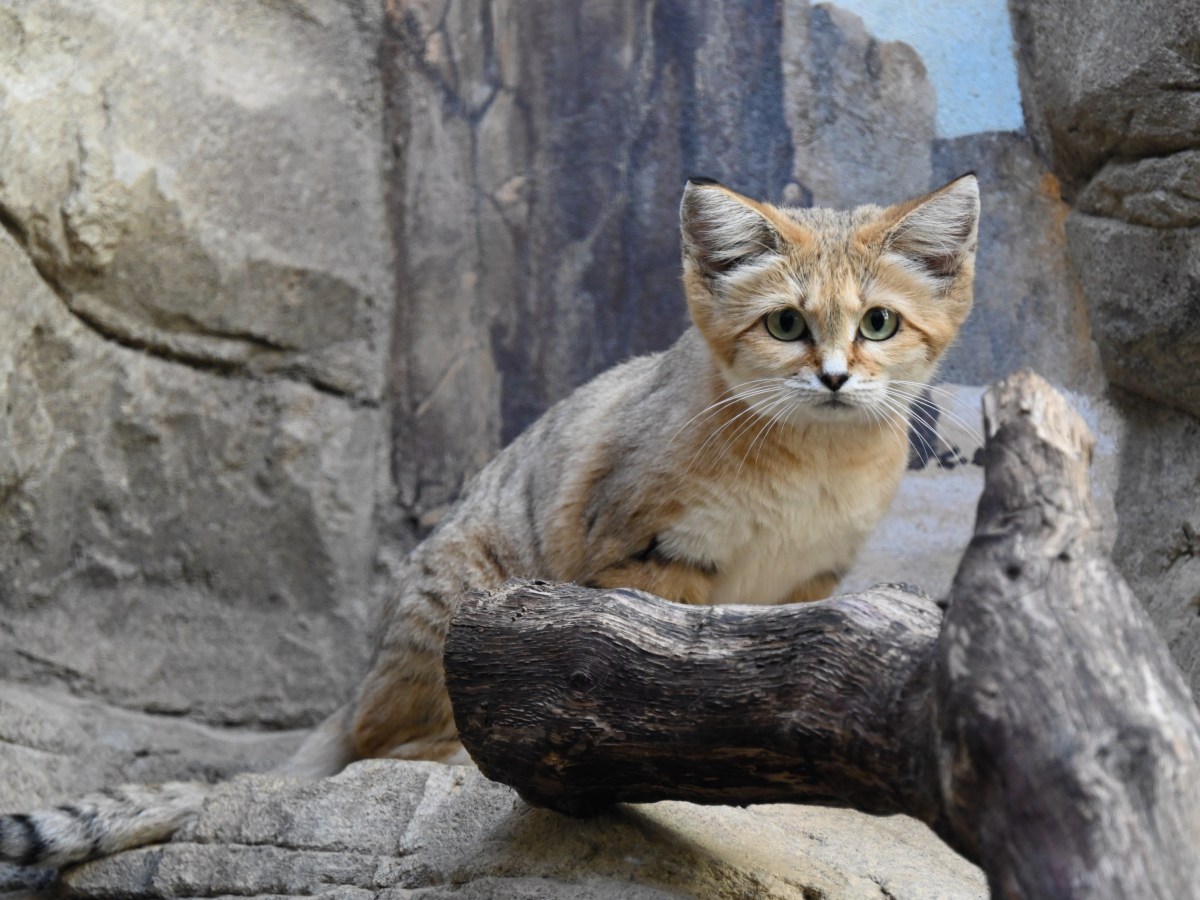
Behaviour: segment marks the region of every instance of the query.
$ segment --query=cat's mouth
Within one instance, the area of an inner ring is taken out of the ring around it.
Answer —
[[[819,408],[836,409],[850,408],[853,405],[838,397],[832,396],[825,399],[818,404]]]

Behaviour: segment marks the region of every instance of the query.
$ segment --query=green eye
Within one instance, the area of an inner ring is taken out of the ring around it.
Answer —
[[[808,329],[807,324],[803,317],[797,310],[786,308],[771,312],[765,319],[766,328],[773,338],[783,341],[796,341],[805,335]]]
[[[875,341],[885,340],[893,336],[896,332],[900,323],[900,316],[893,311],[880,307],[876,307],[867,311],[860,323],[859,331],[864,338]]]

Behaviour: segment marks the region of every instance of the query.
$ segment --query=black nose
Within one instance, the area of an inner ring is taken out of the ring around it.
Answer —
[[[818,377],[821,382],[832,391],[836,392],[845,384],[849,377],[848,373],[828,373],[822,372]]]

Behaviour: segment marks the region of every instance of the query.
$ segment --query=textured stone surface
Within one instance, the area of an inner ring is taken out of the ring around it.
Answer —
[[[58,689],[0,684],[0,794],[0,811],[11,812],[56,803],[70,797],[124,782],[150,782],[194,778],[208,780],[231,776],[239,772],[265,769],[282,760],[298,743],[306,731],[263,731],[233,728],[216,728],[182,718],[132,712],[91,700],[76,698]]]
[[[1087,299],[1072,271],[1064,224],[1070,208],[1060,198],[1058,180],[1038,161],[1025,136],[995,133],[935,141],[933,152],[934,181],[941,184],[967,171],[974,171],[979,179],[982,207],[974,308],[940,370],[948,381],[969,384],[987,384],[1022,368],[1032,368],[1059,386],[1078,392],[1097,393],[1103,389],[1103,376],[1089,326]]]
[[[931,187],[930,145],[934,139],[935,95],[922,61],[911,47],[901,42],[881,42],[869,33],[857,16],[829,3],[811,7],[798,3],[784,3],[783,12],[782,62],[786,95],[786,111],[794,149],[792,180],[783,194],[790,203],[844,208],[867,203],[890,203],[920,194]]]
[[[1197,414],[1200,396],[1186,373],[1200,361],[1200,342],[1181,323],[1194,314],[1200,283],[1195,262],[1200,206],[1200,23],[1185,4],[1159,0],[1133,5],[1077,0],[1043,3],[1013,0],[1012,7],[1027,115],[1031,132],[1053,161],[1054,171],[1079,203],[1067,226],[1072,264],[1090,304],[1093,329],[1109,379],[1120,386]]]
[[[249,3],[176,9],[171,4],[16,0],[0,16],[0,115],[7,124],[0,141],[5,173],[0,185],[0,216],[74,314],[111,338],[162,356],[222,370],[284,374],[359,400],[378,400],[382,390],[390,288],[386,223],[381,198],[379,91],[373,54],[378,28],[371,3],[307,0],[291,9]]]
[[[1161,228],[1200,227],[1200,148],[1159,157],[1128,161],[1115,161],[1107,163],[1088,184],[1079,196],[1076,209],[1090,215],[1118,219],[1132,224]]]
[[[1112,556],[1137,596],[1142,599],[1189,682],[1195,696],[1200,696],[1200,467],[1200,420],[1159,406],[1135,395],[1118,392],[1115,401],[1128,427],[1122,443],[1118,502],[1119,528]]]
[[[0,421],[0,547],[0,677],[63,683],[134,708],[193,715],[212,721],[262,721],[286,725],[311,719],[335,704],[366,652],[361,636],[371,563],[379,413],[291,381],[265,383],[201,372],[106,341],[68,312],[7,234],[0,234],[0,283],[18,302],[0,303],[0,377],[7,413]]]
[[[383,200],[381,92],[376,61],[379,15],[371,3],[302,2],[288,6],[97,3],[36,1],[7,3],[0,16],[0,385],[0,677],[59,682],[130,707],[197,716],[212,722],[311,722],[338,702],[367,651],[362,633],[376,550],[376,498],[390,493],[382,464],[389,430],[381,404],[391,317],[390,239]]]
[[[1200,304],[1200,23],[1189,4],[1162,0],[1133,4],[1075,0],[1010,0],[1028,128],[1077,207],[1065,221],[1070,264],[1086,296],[1090,326],[1109,382],[1134,393],[1114,392],[1110,407],[1118,423],[1099,435],[1117,444],[1115,560],[1163,633],[1194,691],[1200,686],[1200,617],[1196,615],[1200,578],[1188,561],[1196,504],[1195,473],[1200,472],[1200,442],[1195,440],[1196,415],[1200,415],[1200,392],[1193,377],[1200,360],[1200,341],[1192,325]]]
[[[282,760],[295,748],[304,733],[211,727],[180,717],[131,712],[104,703],[76,698],[59,689],[0,684],[0,813],[17,812],[60,803],[89,792],[127,782],[151,782],[189,778],[212,780],[247,771],[263,770]],[[0,898],[17,900],[11,892],[24,888],[52,886],[51,872],[19,869],[0,863]]]
[[[1029,132],[1051,161],[1053,170],[1064,182],[1070,199],[1107,160],[1158,156],[1200,146],[1200,43],[1194,5],[1176,0],[1150,0],[1135,4],[1090,0],[1010,0],[1023,100]]]
[[[68,896],[208,897],[234,893],[245,896],[310,894],[314,886],[362,897],[430,897],[663,898],[667,897],[872,898],[986,897],[983,874],[949,852],[926,828],[906,818],[875,819],[846,811],[804,807],[700,808],[679,802],[626,808],[582,822],[525,806],[511,790],[486,780],[476,770],[419,763],[370,762],[354,765],[338,777],[317,783],[250,775],[218,789],[197,824],[168,845],[130,852],[70,871],[63,880]]]
[[[1194,326],[1200,306],[1200,228],[1158,229],[1075,213],[1068,219],[1067,228],[1072,256],[1091,307],[1092,332],[1099,345],[1109,379],[1115,384],[1200,417],[1200,384],[1194,375],[1200,367],[1200,331]]]

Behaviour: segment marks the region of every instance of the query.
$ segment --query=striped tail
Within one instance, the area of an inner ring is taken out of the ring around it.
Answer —
[[[74,803],[31,813],[0,816],[0,860],[26,866],[58,867],[104,856],[123,850],[165,840],[197,816],[211,788],[205,784],[176,782],[153,786],[126,786],[89,795]]]

